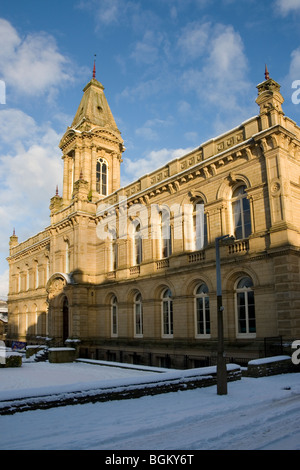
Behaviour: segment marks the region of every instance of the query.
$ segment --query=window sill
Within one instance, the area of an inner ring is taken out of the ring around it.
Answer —
[[[256,333],[238,333],[236,336],[237,339],[255,339],[256,337]]]

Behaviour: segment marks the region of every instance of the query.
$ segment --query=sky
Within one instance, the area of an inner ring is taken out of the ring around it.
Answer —
[[[62,188],[62,159],[58,144],[67,127],[71,124],[80,102],[83,88],[91,80],[94,58],[96,62],[96,77],[104,86],[107,99],[123,138],[126,149],[121,169],[121,185],[125,186],[136,179],[197,147],[202,143],[238,125],[245,120],[258,114],[256,85],[263,81],[266,63],[271,77],[279,83],[285,100],[283,107],[285,114],[300,124],[300,104],[293,99],[295,81],[300,79],[300,0],[151,0],[13,0],[0,0],[0,228],[0,298],[5,298],[8,290],[8,243],[14,229],[21,242],[41,231],[50,224],[49,204],[58,184],[60,195]]]

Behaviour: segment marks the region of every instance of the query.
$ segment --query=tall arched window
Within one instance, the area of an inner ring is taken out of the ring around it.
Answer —
[[[111,336],[117,336],[118,334],[118,305],[116,296],[113,296],[111,300]]]
[[[35,269],[35,288],[37,289],[39,286],[39,268],[38,263],[36,260]]]
[[[116,231],[114,230],[110,230],[109,233],[110,244],[109,251],[109,270],[114,272],[117,268],[118,264],[118,249]]]
[[[206,214],[204,210],[204,202],[201,198],[194,204],[193,211],[193,236],[194,250],[202,250],[207,244],[208,239],[207,230],[207,218]]]
[[[65,243],[65,273],[69,273],[70,271],[70,247],[68,239]]]
[[[108,165],[105,159],[101,158],[100,157],[97,161],[96,168],[96,190],[99,194],[103,195],[107,195],[108,185]]]
[[[139,337],[143,336],[143,314],[142,301],[142,297],[140,293],[137,293],[134,298],[134,326],[135,324],[134,336]]]
[[[163,337],[172,337],[173,335],[173,306],[172,293],[170,289],[166,289],[163,293],[162,298],[162,333]]]
[[[133,257],[133,264],[136,265],[140,265],[142,261],[142,240],[141,227],[139,223],[137,223],[135,227],[133,243],[133,252],[134,250]]]
[[[30,266],[26,265],[27,266],[26,273],[26,290],[28,291],[30,287],[30,274],[29,267]]]
[[[195,319],[196,333],[196,337],[203,336],[210,336],[210,313],[209,298],[209,294],[208,287],[203,283],[196,289],[195,294]]]
[[[241,239],[249,237],[252,231],[251,226],[250,203],[248,197],[247,199],[246,186],[244,185],[240,185],[232,192],[232,207],[233,217],[234,231],[234,235],[236,239]]]
[[[172,252],[172,232],[170,220],[170,214],[168,210],[164,209],[160,212],[160,230],[161,252],[161,257],[164,258],[171,256]]]
[[[111,242],[111,270],[114,271],[117,269],[118,265],[118,247],[116,239],[113,239]]]
[[[255,305],[254,301],[253,282],[249,277],[244,277],[238,281],[236,288],[237,327],[237,335],[255,335],[256,333]]]
[[[23,323],[22,334],[24,331],[26,336],[28,333],[29,317],[29,310],[26,304],[24,307],[24,321]]]
[[[39,333],[38,328],[38,311],[36,303],[33,308],[34,320],[34,333],[37,334]]]
[[[46,264],[46,278],[45,283],[47,282],[50,277],[50,261],[48,257],[45,259],[47,259]]]
[[[17,292],[21,292],[21,282],[22,278],[21,275],[20,268],[17,268],[17,277],[16,275],[17,281]]]

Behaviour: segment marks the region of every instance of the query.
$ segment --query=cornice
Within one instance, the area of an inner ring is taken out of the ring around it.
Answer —
[[[11,254],[7,259],[9,261],[13,261],[11,260],[17,261],[26,257],[33,254],[41,251],[49,245],[50,239],[50,233],[47,237],[42,240],[22,249],[21,250]],[[15,250],[20,246],[21,249],[22,244],[26,243],[29,241],[27,239],[26,241],[17,246],[12,249]]]

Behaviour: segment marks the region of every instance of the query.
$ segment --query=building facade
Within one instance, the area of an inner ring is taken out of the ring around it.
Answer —
[[[248,359],[263,356],[266,338],[281,337],[286,343],[300,338],[300,128],[282,112],[283,99],[278,82],[266,76],[266,80],[257,86],[258,114],[226,133],[204,143],[191,152],[140,178],[126,187],[120,186],[120,169],[124,144],[104,94],[103,86],[94,77],[83,90],[83,96],[72,124],[61,139],[60,147],[64,164],[63,190],[61,197],[57,192],[50,202],[51,223],[46,229],[24,242],[20,242],[14,233],[10,239],[10,254],[8,259],[10,270],[8,339],[35,343],[38,337],[51,337],[57,345],[73,340],[79,341],[81,356],[100,359],[160,366],[191,367],[203,364],[217,356],[218,337],[216,275],[216,238],[227,235],[231,237],[220,241],[220,256],[225,349],[227,357]]]

